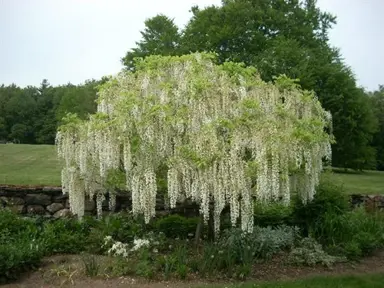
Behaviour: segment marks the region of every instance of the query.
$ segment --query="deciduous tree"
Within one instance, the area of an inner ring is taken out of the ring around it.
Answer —
[[[337,142],[333,146],[334,154],[333,165],[341,167],[347,167],[359,169],[370,167],[375,161],[375,154],[369,143],[376,128],[370,110],[366,103],[367,99],[357,86],[355,78],[353,74],[343,61],[339,51],[330,45],[328,38],[329,31],[336,22],[336,18],[331,14],[321,11],[314,0],[301,1],[297,0],[223,0],[221,6],[211,6],[203,9],[192,7],[192,18],[181,33],[181,37],[174,37],[180,41],[172,53],[171,47],[166,45],[169,41],[165,38],[157,38],[156,45],[146,37],[142,39],[130,55],[147,56],[152,54],[167,55],[178,55],[182,53],[209,51],[217,53],[218,64],[227,61],[241,62],[256,67],[264,81],[273,81],[274,77],[284,74],[293,79],[298,79],[301,86],[305,89],[315,91],[325,109],[329,110],[334,115],[334,122],[333,131]],[[125,63],[128,68],[132,69],[132,62]],[[147,26],[146,32],[150,31]]]
[[[380,85],[378,90],[372,93],[371,98],[374,109],[375,115],[379,123],[377,132],[375,133],[372,144],[376,150],[377,154],[377,169],[384,170],[384,86]]]
[[[128,70],[134,70],[134,57],[145,57],[151,55],[180,55],[180,36],[178,27],[174,24],[173,20],[164,15],[158,15],[145,21],[145,29],[141,33],[143,39],[135,44],[138,46],[127,52],[126,56],[122,60],[123,63]]]

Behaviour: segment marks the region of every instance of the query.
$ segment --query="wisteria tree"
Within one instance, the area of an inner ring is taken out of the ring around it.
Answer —
[[[96,197],[98,214],[101,215],[101,203],[108,192],[112,210],[116,200],[113,189],[106,189],[107,176],[118,168],[125,171],[126,189],[132,193],[132,209],[135,214],[143,213],[147,222],[154,216],[159,173],[166,171],[167,191],[171,208],[181,199],[190,198],[198,203],[205,221],[213,214],[215,230],[219,229],[220,215],[225,206],[229,204],[232,224],[236,225],[240,218],[242,230],[249,231],[253,229],[253,201],[282,201],[289,204],[291,192],[298,193],[304,202],[312,200],[323,166],[323,160],[330,160],[332,136],[327,133],[331,123],[331,115],[324,110],[313,93],[301,90],[293,81],[284,76],[279,77],[272,83],[266,83],[260,80],[254,68],[235,63],[214,64],[216,55],[202,53],[173,57],[152,56],[137,61],[135,72],[122,72],[101,87],[98,98],[98,112],[84,122],[70,114],[57,134],[58,156],[63,159],[62,184],[64,193],[68,193],[72,212],[80,217],[84,214],[84,196]],[[210,202],[215,204],[210,212]]]

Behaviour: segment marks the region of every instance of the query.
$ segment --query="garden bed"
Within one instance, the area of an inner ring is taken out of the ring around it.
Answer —
[[[39,270],[25,275],[22,279],[12,284],[4,285],[5,288],[20,287],[57,287],[62,286],[102,288],[106,287],[159,288],[166,288],[208,287],[229,287],[236,282],[227,280],[219,280],[214,278],[207,280],[203,280],[195,278],[191,278],[184,281],[150,281],[135,277],[125,277],[109,278],[107,274],[103,276],[92,278],[85,276],[83,269],[83,264],[80,255],[55,255],[57,256],[48,257],[43,260],[43,264]],[[262,283],[266,281],[283,281],[303,279],[309,279],[320,276],[325,276],[328,280],[330,276],[353,275],[360,275],[384,273],[384,251],[378,251],[375,255],[365,258],[358,262],[337,263],[331,268],[327,268],[319,265],[312,267],[303,266],[299,267],[286,264],[284,260],[284,254],[278,255],[267,262],[254,265],[252,274],[246,282]],[[108,257],[99,256],[106,261]]]
[[[88,215],[80,221],[76,218],[22,217],[6,209],[0,209],[0,280],[2,284],[16,281],[28,287],[41,286],[79,285],[79,287],[109,287],[136,285],[171,285],[168,287],[187,287],[220,282],[227,286],[230,282],[283,280],[309,277],[320,274],[337,274],[383,272],[384,255],[376,252],[384,249],[384,212],[365,209],[352,209],[341,188],[330,182],[322,182],[313,201],[304,206],[300,199],[292,199],[292,204],[286,207],[278,203],[267,205],[255,204],[254,211],[255,226],[252,231],[246,232],[231,226],[229,214],[222,214],[220,233],[214,234],[210,225],[201,225],[200,218],[175,214],[158,216],[145,225],[143,217],[129,213],[112,213],[99,219]]]

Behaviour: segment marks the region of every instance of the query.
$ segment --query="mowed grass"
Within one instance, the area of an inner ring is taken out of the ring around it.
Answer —
[[[300,280],[289,281],[279,282],[253,283],[249,283],[237,285],[207,286],[204,287],[209,288],[225,288],[223,287],[232,288],[329,288],[380,288],[384,287],[384,273],[378,274],[370,274],[350,276],[322,276]]]
[[[37,186],[42,185],[51,186],[60,186],[60,166],[56,154],[55,145],[34,145],[12,144],[0,144],[0,184],[17,185],[26,185]]]
[[[25,185],[60,185],[60,166],[56,155],[55,146],[51,145],[34,145],[12,144],[0,144],[0,184]],[[366,171],[359,173],[354,173],[348,170],[348,173],[334,173],[331,177],[344,186],[346,193],[351,194],[384,194],[384,172],[374,171]],[[341,172],[344,170],[335,170]]]
[[[337,181],[341,182],[345,190],[349,194],[384,194],[384,171],[368,171],[358,172],[348,171],[347,173],[343,173],[339,170],[335,170],[336,173],[332,175]]]

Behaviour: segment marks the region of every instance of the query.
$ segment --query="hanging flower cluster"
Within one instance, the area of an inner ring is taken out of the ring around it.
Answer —
[[[330,114],[322,109],[320,103],[313,93],[301,90],[294,81],[282,76],[276,79],[274,84],[261,81],[254,68],[234,63],[214,64],[214,54],[191,54],[179,57],[152,56],[137,62],[136,72],[122,72],[102,86],[99,93],[98,112],[87,121],[81,121],[70,115],[57,134],[58,153],[64,163],[62,178],[63,191],[68,192],[72,211],[80,216],[84,213],[84,196],[97,197],[99,211],[106,192],[105,185],[109,172],[118,169],[125,171],[126,187],[132,194],[132,209],[135,214],[143,213],[147,222],[155,215],[157,183],[160,174],[165,175],[167,182],[169,202],[172,209],[180,199],[190,198],[200,204],[200,211],[206,221],[210,217],[211,203],[215,226],[219,228],[220,215],[225,206],[229,204],[232,224],[236,225],[240,218],[243,231],[251,231],[253,227],[253,201],[283,201],[289,204],[291,192],[297,192],[305,202],[313,198],[323,166],[323,160],[331,157],[331,136],[325,131],[330,127],[331,119]],[[114,206],[115,200],[113,192],[109,203]]]

